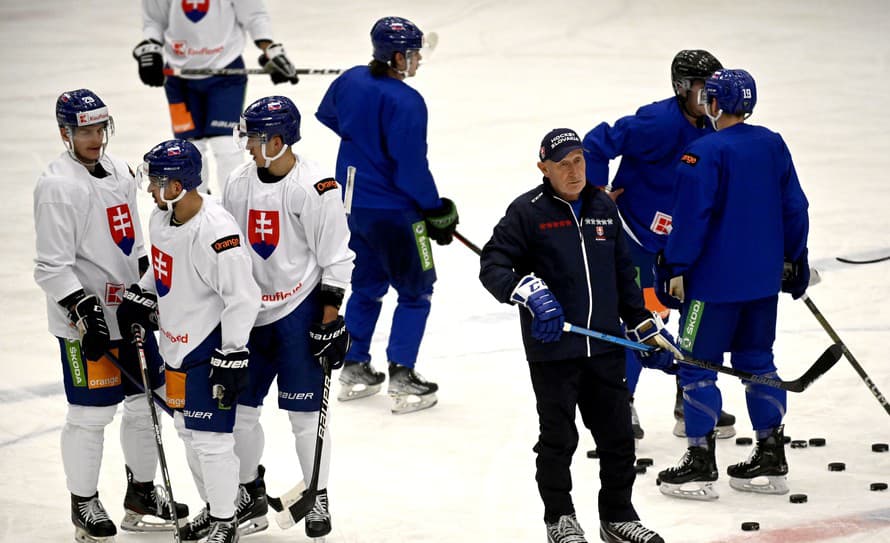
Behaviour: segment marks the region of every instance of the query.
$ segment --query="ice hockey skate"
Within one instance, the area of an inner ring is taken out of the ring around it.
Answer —
[[[331,516],[328,509],[328,499],[327,490],[323,489],[318,492],[315,499],[315,505],[305,518],[305,532],[307,537],[314,539],[320,543],[324,542],[324,537],[330,533],[332,528],[331,521]]]
[[[209,512],[209,503],[190,521],[181,529],[180,534],[181,541],[186,542],[195,542],[205,537],[210,533],[211,525],[211,520]]]
[[[202,543],[236,543],[240,540],[240,536],[238,527],[238,523],[235,518],[224,520],[216,519],[211,517],[211,521],[210,530],[206,540],[202,540]]]
[[[82,497],[71,494],[71,509],[72,521],[75,527],[75,541],[79,543],[112,543],[117,532],[116,528],[96,494],[90,497]]]
[[[169,499],[163,487],[154,485],[153,482],[134,482],[132,471],[126,466],[128,485],[124,501],[125,516],[120,524],[121,529],[126,531],[139,532],[167,531],[173,529],[172,517],[169,507]],[[189,510],[186,504],[176,503],[177,517],[181,527],[187,523]]]
[[[239,492],[236,513],[240,535],[247,535],[268,529],[268,521],[266,517],[268,510],[268,502],[264,478],[265,469],[261,464],[258,468],[258,478],[249,483],[239,485]]]
[[[716,425],[716,437],[719,439],[727,439],[735,436],[736,432],[734,425],[736,421],[735,416],[722,410]],[[678,387],[674,410],[675,425],[672,433],[677,437],[686,437],[685,420],[684,416],[682,392]]]
[[[338,395],[338,401],[347,401],[362,398],[373,395],[379,392],[382,384],[385,379],[384,373],[374,370],[370,363],[363,363],[350,361],[346,361],[340,372],[339,381],[341,386]]]
[[[602,540],[607,543],[664,543],[664,539],[658,534],[642,525],[641,521],[613,522],[608,522],[602,521],[600,528],[600,536]]]
[[[584,538],[584,531],[580,526],[574,513],[568,515],[564,515],[559,518],[557,522],[551,523],[546,523],[547,539],[547,543],[587,543],[587,539]]]
[[[630,404],[631,418],[633,433],[635,439],[639,440],[643,439],[645,433],[641,426],[638,414],[634,406],[634,401],[631,397]]]
[[[730,477],[730,486],[736,490],[768,494],[784,494],[788,492],[787,480],[788,466],[786,460],[784,448],[784,426],[780,425],[766,438],[758,440],[752,453],[747,461],[733,465],[727,468],[727,473]]]
[[[437,402],[436,392],[438,388],[438,384],[426,380],[412,368],[389,362],[389,384],[388,393],[393,402],[392,410],[393,414],[405,414],[433,407]]]
[[[661,493],[668,496],[680,498],[706,501],[718,499],[719,495],[713,487],[713,483],[718,479],[718,474],[715,457],[715,433],[713,430],[707,437],[707,448],[694,446],[689,447],[677,466],[661,471],[658,475],[656,482]]]

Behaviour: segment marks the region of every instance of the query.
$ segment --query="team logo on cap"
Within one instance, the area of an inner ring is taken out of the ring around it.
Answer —
[[[132,217],[127,202],[119,205],[110,207],[106,209],[107,220],[111,235],[114,242],[121,250],[126,255],[130,255],[135,241],[135,237]]]
[[[194,23],[198,22],[206,16],[209,10],[210,0],[182,0],[181,5],[184,13],[188,19]]]
[[[265,260],[268,259],[277,247],[279,241],[280,229],[279,212],[276,210],[264,210],[250,209],[248,213],[247,234],[249,243],[254,251]]]
[[[390,25],[391,30],[396,31],[401,31],[405,30],[403,23],[399,22],[392,22]]]
[[[267,109],[270,111],[278,111],[282,109],[282,106],[281,102],[277,101],[272,101],[267,103]]]
[[[162,297],[169,293],[172,286],[173,260],[170,255],[160,250],[156,246],[152,246],[152,264],[156,288],[158,295]]]

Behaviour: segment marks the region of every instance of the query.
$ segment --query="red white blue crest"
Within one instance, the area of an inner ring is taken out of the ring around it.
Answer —
[[[199,22],[208,13],[210,5],[210,0],[182,0],[182,9],[187,18],[194,23]]]
[[[135,236],[132,217],[128,204],[124,203],[119,205],[110,207],[106,209],[107,220],[112,239],[125,255],[130,255],[135,242]]]
[[[162,297],[169,293],[172,286],[173,260],[171,256],[158,249],[152,245],[152,266],[154,274],[156,288],[158,295]]]
[[[279,240],[279,212],[276,210],[262,210],[250,209],[248,214],[247,231],[248,241],[255,252],[264,259],[268,259],[274,251],[278,244]]]

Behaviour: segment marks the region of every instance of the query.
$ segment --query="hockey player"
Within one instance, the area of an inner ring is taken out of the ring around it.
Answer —
[[[772,348],[775,337],[778,294],[780,289],[798,298],[804,294],[810,277],[807,258],[808,206],[787,147],[781,136],[763,127],[744,123],[757,102],[756,85],[750,74],[743,70],[719,70],[708,79],[699,97],[716,132],[693,142],[678,161],[678,177],[672,211],[673,225],[663,257],[659,256],[656,272],[656,290],[664,304],[681,309],[679,346],[693,357],[721,365],[724,352],[730,352],[733,367],[758,375],[777,377]],[[717,499],[712,483],[718,479],[713,434],[722,402],[714,371],[681,364],[678,376],[684,389],[684,406],[689,448],[678,466],[660,472],[658,478],[662,493],[680,498]],[[750,382],[745,385],[748,411],[758,441],[751,459],[727,469],[733,489],[778,494],[787,492],[782,420],[786,411],[786,391]],[[765,484],[756,484],[755,477],[765,476]],[[783,279],[784,263],[791,272]]]
[[[609,194],[617,204],[623,221],[624,233],[637,274],[637,282],[642,286],[647,309],[658,312],[666,320],[670,312],[658,300],[654,293],[652,271],[656,254],[663,250],[671,227],[670,209],[676,177],[675,164],[688,144],[713,130],[706,121],[704,109],[698,103],[698,92],[704,85],[704,80],[723,65],[711,54],[703,50],[680,50],[671,62],[671,80],[675,96],[639,108],[635,114],[621,118],[611,127],[605,121],[589,131],[583,139],[588,181],[596,186],[610,186]],[[642,440],[644,433],[633,405],[633,396],[642,368],[629,349],[626,355],[628,388],[631,394],[631,405],[635,437]],[[735,435],[735,417],[722,411],[718,426],[718,438],[728,438]],[[677,421],[673,432],[679,437],[686,437],[682,408],[682,393],[678,385],[674,414]],[[614,178],[609,185],[609,161],[621,156],[621,161]]]
[[[536,399],[540,432],[537,444],[537,485],[545,507],[544,518],[549,543],[585,543],[571,498],[571,462],[579,437],[575,422],[576,407],[595,441],[599,453],[601,486],[598,503],[601,539],[611,543],[664,543],[661,537],[641,524],[631,501],[635,456],[622,347],[577,335],[561,334],[566,321],[615,335],[621,331],[620,317],[628,327],[630,338],[659,347],[656,352],[640,359],[645,366],[673,370],[672,341],[657,315],[646,311],[614,202],[585,180],[585,164],[580,137],[572,130],[563,128],[550,131],[541,142],[538,167],[544,176],[543,183],[513,200],[482,251],[480,280],[499,302],[520,305],[522,336]]]
[[[130,375],[141,375],[135,346],[122,340],[114,317],[126,286],[139,278],[140,271],[148,267],[136,204],[136,184],[128,164],[104,152],[115,127],[106,104],[93,91],[81,89],[62,93],[56,103],[56,117],[66,152],[51,162],[39,178],[33,194],[37,253],[34,277],[46,294],[49,331],[58,339],[68,410],[61,436],[61,452],[68,490],[71,494],[71,513],[78,542],[110,541],[117,531],[98,497],[97,488],[106,426],[111,422],[122,400],[121,444],[125,459],[128,485],[124,502],[125,516],[120,528],[130,530],[172,529],[166,496],[156,492],[153,482],[157,466],[153,425],[141,386],[122,378],[121,370],[108,356],[109,351]],[[164,379],[156,341],[150,336],[144,343],[153,387],[162,387]],[[166,523],[151,523],[143,515],[160,516]],[[186,506],[179,507],[180,516],[188,515]]]
[[[244,68],[245,29],[249,32],[256,46],[263,51],[258,62],[265,67],[275,83],[298,82],[296,70],[286,55],[283,46],[273,41],[271,19],[262,0],[217,0],[211,1],[142,0],[143,39],[133,50],[142,83],[154,87],[164,87],[169,107],[173,134],[176,138],[188,139],[198,146],[205,160],[201,190],[206,192],[209,187],[207,157],[213,153],[219,194],[223,193],[226,177],[240,164],[242,156],[231,140],[231,130],[236,127],[243,108],[247,82],[246,75],[213,76],[209,75],[174,75],[165,78],[164,69],[233,69]]]
[[[428,113],[422,96],[403,81],[417,72],[422,57],[423,33],[412,21],[399,17],[383,17],[372,26],[373,59],[368,66],[356,66],[346,71],[329,86],[315,117],[341,137],[335,178],[347,181],[347,211],[351,237],[350,246],[356,257],[345,317],[353,342],[340,375],[340,400],[350,400],[378,393],[385,376],[371,367],[370,344],[386,292],[391,285],[399,293],[387,349],[390,382],[388,391],[393,399],[393,413],[405,413],[432,407],[437,401],[438,384],[424,380],[414,369],[430,309],[436,273],[429,238],[441,245],[450,243],[459,218],[454,202],[440,196],[428,165],[426,136]],[[347,170],[354,167],[354,194],[351,190]]]
[[[255,100],[242,114],[238,136],[254,160],[239,167],[229,179],[223,201],[247,237],[254,275],[260,287],[262,305],[248,344],[251,354],[249,389],[240,397],[235,426],[235,448],[240,460],[240,480],[239,521],[266,528],[267,502],[260,464],[265,436],[260,421],[261,406],[273,380],[277,377],[278,407],[288,412],[304,482],[312,480],[319,412],[321,406],[324,375],[318,357],[335,368],[342,366],[350,338],[339,310],[350,276],[354,254],[349,248],[349,232],[337,182],[323,171],[319,165],[294,152],[293,145],[300,140],[300,112],[291,100],[280,95]],[[305,519],[305,532],[310,539],[323,537],[332,531],[327,492],[331,437],[329,427],[324,437],[315,506]]]
[[[150,218],[153,273],[148,273],[128,289],[127,311],[119,313],[121,329],[131,330],[134,321],[148,330],[160,328],[160,349],[167,366],[167,402],[175,410],[174,424],[185,445],[187,458],[200,496],[208,505],[185,526],[181,535],[183,542],[204,538],[215,543],[232,543],[238,540],[235,504],[238,494],[239,462],[234,450],[233,428],[238,395],[248,387],[248,355],[246,343],[259,308],[259,290],[252,276],[250,258],[243,246],[239,228],[231,215],[211,197],[204,197],[196,190],[201,181],[202,159],[197,148],[186,140],[169,140],[159,144],[145,154],[139,174],[148,178],[148,189],[157,205]]]

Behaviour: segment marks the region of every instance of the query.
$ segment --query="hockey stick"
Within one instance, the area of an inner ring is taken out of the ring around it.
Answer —
[[[147,363],[144,350],[143,337],[145,330],[138,324],[133,324],[132,329],[142,376],[143,390],[150,409],[159,460],[168,501],[169,510],[173,524],[174,542],[180,543],[180,532],[179,521],[170,478],[163,446],[160,424],[153,399]]]
[[[129,371],[124,368],[117,357],[109,351],[105,351],[105,355],[119,370],[126,378],[142,392],[145,392],[143,385],[141,380],[137,380]],[[173,417],[173,411],[167,404],[165,399],[152,389],[151,391],[151,395],[157,405],[170,416]]]
[[[201,75],[212,76],[260,75],[269,75],[271,72],[263,68],[221,68],[217,69],[213,68],[165,68],[163,72],[165,76]],[[338,68],[301,68],[296,70],[296,75],[334,75],[342,73],[344,69]]]
[[[866,264],[877,263],[890,260],[890,255],[886,256],[872,259],[858,260],[850,259],[842,257],[836,257],[837,261],[848,264]]]
[[[456,239],[457,239],[467,247],[475,253],[480,256],[482,251],[479,247],[470,241],[461,234],[455,230],[453,234]]]
[[[675,357],[679,362],[730,375],[744,380],[793,392],[802,392],[837,363],[843,352],[841,344],[835,343],[827,349],[807,371],[799,378],[792,381],[786,381],[753,374],[748,372],[685,356],[681,358]],[[564,331],[584,335],[644,352],[650,352],[656,350],[654,347],[622,338],[576,326],[566,322],[563,327]]]
[[[828,322],[824,316],[805,292],[801,298],[832,340],[841,346],[843,355],[846,357],[852,366],[887,413],[890,414],[890,404],[885,396],[881,393],[873,382],[842,340]]]
[[[276,515],[276,521],[281,529],[288,529],[304,518],[314,507],[318,490],[318,482],[327,423],[327,416],[329,404],[329,395],[331,380],[332,368],[326,356],[320,356],[319,361],[322,366],[324,375],[322,398],[320,407],[312,477],[309,485],[302,493],[300,498]]]
[[[357,170],[355,166],[351,165],[347,167],[347,177],[344,198],[345,213],[348,217],[351,213],[354,189],[355,177]]]

